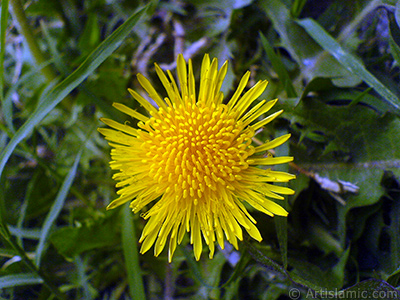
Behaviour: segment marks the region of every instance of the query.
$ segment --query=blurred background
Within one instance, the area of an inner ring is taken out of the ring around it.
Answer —
[[[322,299],[328,298],[327,291],[384,291],[380,299],[399,297],[396,287],[400,286],[400,122],[399,73],[400,51],[400,1],[391,0],[319,1],[315,0],[129,1],[105,0],[1,0],[0,87],[0,299],[304,299],[313,295]],[[242,75],[248,70],[252,71],[249,87],[261,79],[269,79],[269,85],[259,100],[280,98],[274,110],[285,109],[284,114],[258,134],[257,138],[264,141],[288,133],[293,134],[289,142],[276,149],[276,155],[294,155],[294,163],[280,169],[297,175],[289,186],[297,192],[283,203],[290,213],[288,218],[272,218],[252,210],[263,238],[261,243],[244,239],[237,251],[227,246],[225,250],[218,249],[212,261],[205,252],[197,263],[187,239],[177,248],[172,264],[168,264],[166,250],[156,259],[151,250],[144,255],[138,254],[138,240],[145,221],[138,215],[133,215],[126,205],[111,211],[104,209],[116,196],[109,160],[110,147],[97,131],[100,117],[108,117],[120,122],[131,121],[112,107],[112,102],[119,102],[146,113],[126,90],[131,87],[147,98],[135,77],[139,72],[149,79],[164,98],[166,94],[155,73],[154,62],[175,74],[175,59],[179,53],[193,60],[195,75],[198,80],[201,61],[205,53],[218,58],[220,65],[228,59],[229,67],[222,89],[227,100],[232,95]],[[300,294],[292,294],[295,287]]]

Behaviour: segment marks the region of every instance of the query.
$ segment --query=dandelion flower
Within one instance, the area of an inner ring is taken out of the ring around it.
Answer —
[[[107,206],[109,210],[130,201],[130,207],[134,213],[150,206],[142,215],[147,221],[141,236],[141,253],[147,252],[154,244],[154,255],[159,256],[169,239],[169,262],[172,258],[177,245],[181,243],[186,232],[190,232],[190,239],[196,260],[200,258],[204,241],[210,249],[209,258],[213,258],[216,240],[223,250],[225,239],[238,249],[238,240],[243,240],[243,227],[252,238],[258,241],[262,240],[261,234],[255,225],[256,221],[247,210],[249,206],[268,215],[287,216],[287,211],[270,199],[284,199],[280,194],[294,194],[293,190],[273,184],[276,182],[287,182],[295,177],[290,174],[259,167],[291,162],[293,157],[275,157],[268,151],[282,144],[290,138],[289,133],[254,147],[252,140],[256,131],[280,115],[282,110],[260,119],[278,100],[260,101],[249,110],[250,105],[262,94],[267,85],[267,80],[260,81],[242,95],[250,77],[250,72],[245,73],[231,99],[225,104],[220,89],[227,71],[227,62],[218,70],[218,59],[211,61],[206,53],[202,63],[198,96],[195,90],[195,81],[191,60],[186,63],[182,55],[178,55],[177,64],[178,86],[170,71],[165,74],[156,63],[155,69],[169,97],[162,99],[148,80],[142,74],[137,74],[138,81],[154,102],[156,107],[132,89],[128,92],[148,111],[150,116],[146,116],[120,103],[112,104],[116,109],[138,120],[139,129],[104,118],[100,120],[113,129],[103,128],[99,129],[113,148],[111,152],[111,168],[118,171],[113,177],[117,183],[119,197]]]

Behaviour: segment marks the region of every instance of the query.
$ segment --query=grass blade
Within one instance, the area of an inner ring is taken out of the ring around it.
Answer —
[[[77,169],[84,147],[81,147],[81,149],[76,156],[74,163],[66,177],[57,195],[54,203],[51,208],[51,209],[44,222],[36,252],[35,262],[38,267],[40,266],[40,262],[44,251],[46,242],[51,228],[58,216],[61,211],[70,188],[72,184],[76,174]]]
[[[3,103],[4,97],[4,69],[5,71],[4,65],[5,47],[6,37],[6,33],[8,21],[8,9],[9,1],[7,0],[3,0],[1,3],[1,11],[0,32],[0,97],[1,103]]]
[[[0,31],[0,102],[3,107],[3,116],[5,120],[7,125],[12,124],[12,119],[11,108],[6,111],[4,107],[8,108],[12,107],[10,105],[11,102],[7,103],[9,105],[5,105],[4,90],[4,74],[5,68],[4,66],[5,50],[6,34],[8,22],[8,10],[9,0],[3,0],[1,3],[1,8]]]
[[[0,289],[14,287],[19,286],[30,285],[39,284],[43,283],[43,279],[37,275],[33,273],[21,273],[23,274],[18,274],[8,275],[0,277]]]
[[[131,210],[127,204],[122,209],[123,218],[122,219],[122,243],[124,255],[128,281],[130,294],[132,299],[144,300],[146,299],[144,289],[142,278],[141,267],[140,269],[139,261],[136,235],[133,220],[133,214]]]
[[[388,103],[396,114],[400,116],[400,102],[399,98],[366,69],[364,65],[355,57],[349,53],[331,36],[315,21],[311,19],[305,19],[296,22],[304,28],[307,32],[322,48],[333,56],[347,69],[358,76],[370,86],[374,88],[382,97],[382,100]]]
[[[17,145],[26,137],[35,126],[39,124],[42,119],[76,87],[86,79],[89,75],[95,71],[97,67],[109,57],[119,46],[122,42],[130,33],[133,27],[147,8],[146,6],[128,19],[111,35],[97,47],[75,71],[58,85],[46,96],[38,107],[16,133],[5,148],[0,155],[0,177],[6,164],[6,163]]]

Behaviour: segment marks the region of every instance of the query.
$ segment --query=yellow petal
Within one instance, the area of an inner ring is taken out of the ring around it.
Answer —
[[[273,165],[287,163],[293,161],[293,157],[283,156],[281,157],[275,157],[259,158],[249,159],[247,162],[251,165]]]
[[[119,103],[113,103],[113,107],[117,108],[117,109],[126,114],[132,117],[141,121],[146,122],[149,118],[128,107],[126,105]]]
[[[291,134],[286,134],[264,144],[257,147],[255,147],[255,152],[261,152],[269,150],[277,147],[281,145],[287,141],[290,138]]]
[[[142,87],[144,88],[149,95],[149,97],[155,101],[159,108],[160,107],[161,107],[165,109],[167,108],[165,103],[162,99],[158,94],[148,79],[141,74],[137,74],[137,78]]]

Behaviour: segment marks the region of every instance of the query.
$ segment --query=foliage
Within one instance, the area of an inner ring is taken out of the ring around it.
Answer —
[[[35,1],[3,0],[1,4],[0,40],[0,98],[1,102],[0,119],[0,298],[5,299],[281,299],[295,298],[344,299],[368,298],[391,299],[400,297],[397,289],[400,285],[400,90],[399,86],[400,46],[400,2],[385,0],[328,1],[296,0],[152,1],[148,3],[137,1],[65,0],[59,1],[39,0]],[[145,221],[124,207],[111,212],[104,209],[116,196],[108,164],[110,147],[96,132],[100,117],[111,117],[122,122],[128,121],[111,106],[117,101],[144,112],[129,96],[128,88],[139,90],[136,75],[139,71],[160,88],[152,62],[174,72],[177,53],[193,59],[194,70],[198,70],[203,56],[206,52],[222,61],[229,60],[229,69],[222,89],[226,97],[230,97],[240,78],[249,68],[252,72],[251,81],[268,78],[269,86],[260,99],[279,99],[276,109],[285,109],[283,116],[257,136],[265,140],[291,132],[290,146],[279,147],[276,154],[295,156],[294,163],[286,170],[298,176],[289,186],[297,192],[283,204],[290,211],[289,218],[272,218],[253,211],[264,240],[259,244],[245,238],[238,251],[233,249],[218,250],[212,261],[204,254],[199,262],[194,261],[190,244],[186,243],[179,247],[172,263],[168,264],[165,251],[157,258],[150,253],[138,255],[138,240]]]

